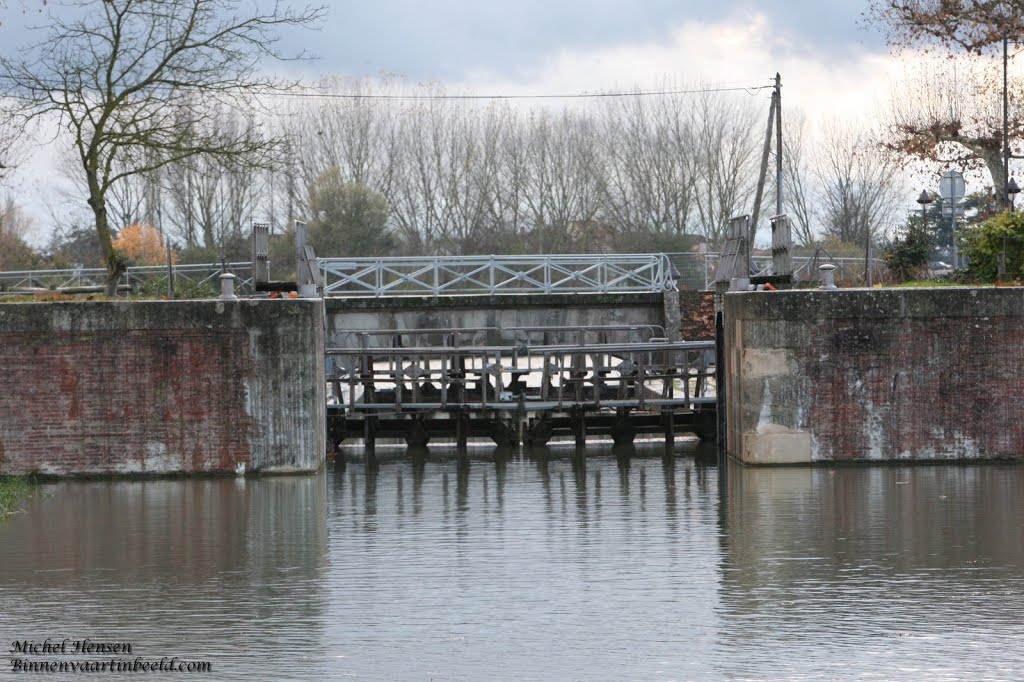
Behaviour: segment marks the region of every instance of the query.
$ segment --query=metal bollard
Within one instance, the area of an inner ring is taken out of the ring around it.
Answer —
[[[834,281],[834,272],[836,265],[829,263],[819,265],[819,270],[821,278],[821,289],[826,290],[836,290],[837,288]]]
[[[730,291],[746,291],[750,290],[750,278],[741,278],[737,277],[735,278],[731,278],[730,283]]]
[[[238,300],[238,298],[234,292],[234,285],[236,278],[235,274],[228,273],[220,275],[221,291],[220,299],[225,300]]]

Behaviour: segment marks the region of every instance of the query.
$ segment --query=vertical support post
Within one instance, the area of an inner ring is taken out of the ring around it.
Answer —
[[[586,420],[582,409],[575,409],[573,416],[573,422],[575,442],[575,447],[579,450],[584,448],[586,440]]]
[[[270,223],[254,223],[252,230],[252,262],[253,284],[254,289],[259,284],[269,282],[269,245]]]
[[[364,417],[364,451],[367,465],[373,465],[376,463],[375,450],[376,421],[375,416],[368,415]]]
[[[792,244],[791,231],[787,216],[778,213],[771,221],[772,237],[772,271],[774,275],[787,275],[791,281],[793,272],[792,261]]]
[[[870,256],[871,250],[871,229],[870,225],[866,225],[865,248],[865,286],[869,288],[872,287],[873,281]]]
[[[778,93],[777,88],[772,95],[769,111],[767,127],[755,195],[755,202],[748,233],[746,236],[749,244],[753,244],[760,215],[760,211],[767,171],[771,147],[773,125],[776,119],[776,112]]]
[[[321,280],[316,258],[312,246],[306,243],[308,235],[306,224],[296,220],[295,224],[296,246],[296,280],[299,296],[303,298],[317,298],[321,287]]]
[[[457,413],[456,418],[456,447],[457,453],[461,458],[467,453],[468,431],[467,415],[465,411],[460,409]]]
[[[166,259],[168,278],[168,298],[173,300],[175,296],[174,269],[173,264],[173,255],[169,239],[166,245]]]
[[[299,221],[294,221],[295,247],[295,254],[297,270],[295,275],[300,276],[299,270],[303,257],[308,234],[306,223]]]
[[[1004,208],[1009,208],[1009,199],[1006,191],[1009,180],[1009,161],[1010,157],[1008,125],[1009,106],[1008,101],[1008,35],[1004,33],[1003,38],[1003,121],[1002,139],[1003,155],[1003,177],[1001,183],[996,183],[996,195],[999,202]]]
[[[674,451],[675,409],[670,409],[663,414],[664,420],[665,437],[664,446],[666,455],[671,455]]]
[[[776,216],[784,214],[783,189],[783,161],[784,157],[783,148],[783,139],[781,101],[781,74],[777,73],[775,79],[774,95],[775,99],[775,109],[776,121],[775,120],[776,137]]]
[[[715,347],[716,353],[715,366],[716,388],[716,413],[718,446],[720,453],[726,446],[726,431],[727,427],[726,418],[726,390],[724,328],[724,312],[718,309],[715,316],[716,331],[715,338]],[[720,455],[720,461],[724,459]]]

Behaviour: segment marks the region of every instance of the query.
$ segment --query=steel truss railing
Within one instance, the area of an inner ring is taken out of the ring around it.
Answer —
[[[104,268],[76,268],[71,269],[29,270],[0,272],[0,290],[11,292],[28,291],[41,289],[54,290],[82,287],[104,286],[108,277]],[[176,291],[188,287],[196,287],[206,283],[219,287],[218,278],[222,273],[222,264],[179,264],[172,266]],[[167,266],[130,266],[117,283],[135,290],[143,286],[166,286],[168,275]],[[226,263],[226,270],[239,278],[237,285],[244,291],[252,290],[252,264],[248,262]]]
[[[676,279],[680,289],[701,289],[708,290],[713,288],[720,257],[718,253],[673,253],[668,256],[677,275]],[[792,259],[795,277],[801,282],[816,281],[818,277],[815,267],[825,263],[831,263],[837,266],[836,278],[863,278],[864,268],[864,259],[859,257],[833,257],[794,256]],[[771,257],[755,256],[751,261],[751,276],[767,275],[771,273]],[[883,277],[887,271],[887,265],[883,259],[873,258],[871,262],[872,271],[876,277]]]
[[[671,263],[665,254],[633,254],[613,255],[476,256],[381,258],[319,258],[325,296],[357,296],[362,297],[530,294],[659,292],[674,289],[676,284]]]

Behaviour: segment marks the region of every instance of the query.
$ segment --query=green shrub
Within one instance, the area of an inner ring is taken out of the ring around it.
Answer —
[[[926,274],[929,256],[934,245],[934,237],[924,229],[920,222],[912,220],[892,239],[882,244],[885,259],[892,277],[897,281],[903,281],[921,278]]]
[[[969,261],[968,272],[970,276],[985,281],[993,281],[997,278],[999,256],[1005,249],[1007,279],[1018,279],[1024,276],[1024,212],[1003,212],[977,226],[967,229],[961,234],[960,241],[962,251]]]

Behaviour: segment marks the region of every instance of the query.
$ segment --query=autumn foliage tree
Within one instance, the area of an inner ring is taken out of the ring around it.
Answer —
[[[947,162],[965,167],[984,167],[991,175],[994,188],[1004,188],[1008,180],[1004,164],[1003,147],[1002,75],[994,60],[983,56],[1003,45],[1005,40],[1016,41],[1024,40],[1024,0],[870,0],[865,18],[870,25],[880,25],[894,48],[919,47],[930,53],[934,48],[951,49],[947,61],[903,84],[894,100],[888,149],[913,157]],[[1024,120],[1013,106],[1006,120],[1010,140],[1024,136]],[[1005,192],[995,191],[996,198],[1002,207],[1006,207]],[[1011,99],[1019,99],[1020,92],[1011,92]]]
[[[166,249],[163,237],[155,227],[135,223],[122,229],[116,239],[113,240],[113,247],[124,262],[139,265],[158,265],[166,262]],[[174,256],[172,251],[172,261]]]
[[[957,47],[979,55],[1008,36],[1012,39],[1024,38],[1024,2],[1020,0],[870,0],[865,17],[869,22],[881,24],[885,28],[890,44],[903,47],[930,43]]]

